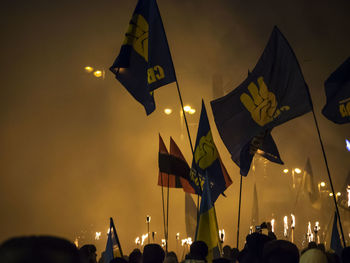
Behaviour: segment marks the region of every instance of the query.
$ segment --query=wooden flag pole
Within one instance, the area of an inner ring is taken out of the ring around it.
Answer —
[[[166,223],[165,214],[164,199],[163,183],[163,177],[161,173],[161,185],[162,183],[161,187],[162,201],[163,219],[164,233],[164,237],[166,240]]]
[[[239,197],[238,214],[237,232],[237,237],[236,248],[239,249],[239,237],[240,221],[240,216],[241,204],[242,188],[242,180],[243,176],[241,174],[240,179],[240,186]]]

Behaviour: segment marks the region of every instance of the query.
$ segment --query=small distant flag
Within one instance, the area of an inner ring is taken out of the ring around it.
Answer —
[[[276,26],[274,28],[267,45],[263,53],[255,67],[242,84],[225,96],[211,102],[215,122],[220,135],[225,145],[231,154],[232,159],[240,168],[241,175],[245,176],[248,174],[253,157],[257,149],[265,152],[264,157],[277,163],[283,163],[280,159],[277,148],[270,134],[273,128],[290,120],[311,111],[312,108],[309,93],[296,57],[288,42]],[[252,145],[253,140],[257,137],[261,137],[257,145]]]
[[[203,241],[207,244],[208,248],[208,252],[207,261],[211,263],[213,259],[215,259],[217,255],[220,255],[219,250],[220,252],[220,246],[219,231],[216,214],[214,203],[211,199],[211,192],[209,186],[210,182],[206,176],[205,181],[203,187],[203,191],[200,206],[200,214],[197,232],[196,240]]]
[[[110,225],[109,229],[107,242],[105,252],[105,262],[109,262],[113,259],[117,257],[123,257],[123,253],[122,250],[118,237],[114,223],[112,218],[110,218]]]
[[[335,123],[339,124],[350,123],[350,56],[343,64],[336,69],[325,82],[325,89],[327,100],[327,102],[322,111],[323,115],[327,118]]]
[[[341,257],[341,253],[343,248],[341,243],[340,236],[339,234],[337,221],[338,221],[337,213],[335,211],[334,216],[334,218],[332,230],[330,246],[333,251],[340,257]]]
[[[306,167],[305,165],[304,174],[304,191],[307,196],[308,196],[310,201],[312,205],[315,209],[320,209],[321,207],[321,203],[319,190],[315,182],[314,177],[312,170],[311,163],[309,158],[307,158]]]
[[[221,159],[215,144],[213,138],[204,102],[202,99],[202,106],[199,124],[194,152],[194,157],[192,163],[191,176],[192,182],[195,181],[198,188],[199,184],[197,176],[202,179],[200,181],[203,185],[204,181],[204,175],[207,174],[211,193],[211,200],[215,203],[220,194],[221,194],[233,183]]]
[[[143,105],[146,111],[147,115],[151,114],[155,109],[154,94],[154,90],[160,87],[173,82],[176,80],[174,68],[163,25],[159,10],[155,0],[139,0],[129,24],[120,52],[110,69],[114,73],[116,77],[135,99]]]
[[[159,134],[159,154],[158,158],[159,168],[158,185],[171,188],[183,188],[184,191],[188,193],[196,194],[200,193],[198,188],[194,188],[190,182],[190,168],[179,148],[176,144],[174,140],[170,136],[170,155],[168,152],[163,140]]]

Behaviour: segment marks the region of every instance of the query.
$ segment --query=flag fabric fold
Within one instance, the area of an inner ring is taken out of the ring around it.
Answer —
[[[169,83],[176,81],[175,73],[171,56],[159,9],[155,0],[139,0],[131,18],[120,52],[110,69],[114,73],[116,78],[128,91],[134,98],[144,106],[147,115],[151,114],[155,109],[154,90]]]
[[[220,244],[218,226],[215,208],[214,203],[211,199],[211,192],[209,184],[210,184],[209,178],[206,175],[205,180],[203,187],[203,191],[201,199],[200,208],[200,214],[197,232],[196,240],[203,241],[207,244],[208,248],[208,252],[207,261],[210,262],[217,256],[219,250]]]
[[[110,224],[107,241],[105,252],[105,258],[104,256],[105,262],[109,262],[113,259],[117,257],[122,257],[123,255],[121,247],[113,220],[114,219],[110,218]]]
[[[256,152],[256,148],[265,152],[265,157],[271,161],[278,163],[282,163],[276,146],[270,134],[273,128],[312,110],[312,107],[307,85],[304,80],[302,73],[295,55],[289,44],[277,27],[274,27],[269,40],[262,54],[255,67],[245,80],[235,89],[228,94],[221,98],[211,101],[212,110],[217,128],[224,143],[231,155],[232,160],[240,167],[241,175],[245,176],[248,174],[253,156]],[[259,142],[258,147],[252,145],[252,140],[256,137],[260,137],[264,134],[263,139]],[[275,156],[269,159],[267,156]]]
[[[190,238],[194,239],[196,230],[197,222],[197,209],[196,205],[191,196],[189,193],[185,193],[185,221],[187,237],[192,237]]]
[[[350,56],[345,62],[336,69],[324,83],[327,100],[326,104],[323,109],[322,113],[326,118],[338,124],[350,123]]]
[[[194,152],[194,157],[192,162],[191,175],[192,182],[197,182],[193,187],[198,187],[199,185],[197,176],[199,177],[202,186],[204,182],[204,176],[207,172],[209,181],[210,183],[211,199],[214,203],[221,194],[232,184],[232,181],[221,159],[213,139],[206,110],[204,103],[202,100],[202,106],[199,124]]]

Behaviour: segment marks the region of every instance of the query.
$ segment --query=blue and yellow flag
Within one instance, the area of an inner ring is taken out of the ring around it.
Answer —
[[[123,86],[128,90],[135,99],[143,105],[146,111],[147,115],[151,114],[155,109],[154,94],[154,90],[160,87],[173,82],[176,80],[174,68],[162,21],[157,4],[155,0],[139,0],[129,24],[120,52],[110,69]]]
[[[123,257],[123,255],[121,247],[116,230],[115,226],[114,225],[113,220],[114,219],[110,218],[110,225],[108,233],[108,237],[105,252],[105,262],[109,262],[113,259],[117,257]]]
[[[350,56],[336,71],[331,74],[329,78],[325,82],[325,89],[327,100],[327,102],[322,111],[323,115],[330,120],[338,124],[350,123]]]
[[[246,176],[249,172],[251,161],[255,153],[261,151],[266,152],[265,157],[269,156],[273,158],[269,159],[281,164],[277,148],[270,134],[273,128],[290,120],[311,111],[312,107],[307,85],[304,80],[302,73],[295,55],[289,44],[277,27],[274,27],[273,31],[260,59],[253,70],[242,84],[225,96],[211,102],[214,117],[219,133],[233,160],[241,168],[241,175]],[[261,137],[257,144],[253,146],[253,142],[256,137]]]
[[[209,186],[210,182],[206,176],[205,178],[205,182],[203,186],[203,191],[200,206],[200,214],[197,232],[196,240],[203,241],[207,244],[208,248],[208,252],[207,261],[210,262],[215,258],[215,255],[220,254],[216,252],[219,251],[220,244],[218,226],[215,208],[214,204],[211,199],[211,192]]]
[[[199,124],[194,152],[194,158],[192,162],[191,174],[190,175],[192,184],[196,183],[193,188],[198,189],[199,185],[199,180],[203,186],[204,180],[204,176],[207,172],[209,178],[211,195],[211,199],[214,203],[222,192],[223,193],[227,187],[228,187],[232,184],[232,180],[228,174],[226,169],[222,162],[214,142],[213,139],[204,102],[202,100],[202,106]]]

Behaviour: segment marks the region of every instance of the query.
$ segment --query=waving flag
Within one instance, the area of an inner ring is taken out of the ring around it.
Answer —
[[[190,182],[190,168],[179,148],[176,144],[174,140],[170,137],[170,155],[168,152],[161,136],[159,134],[159,156],[158,158],[159,168],[158,185],[171,188],[183,188],[184,192],[195,194],[200,194],[198,187],[194,188]]]
[[[211,191],[209,186],[210,182],[207,177],[203,186],[203,192],[200,205],[200,214],[197,233],[196,240],[204,241],[208,247],[208,252],[207,261],[210,262],[218,255],[220,255],[219,250],[220,245],[219,241],[219,237],[218,226],[215,208],[214,203],[211,199]]]
[[[327,102],[322,111],[323,115],[330,120],[339,124],[350,123],[350,56],[336,71],[331,74],[329,78],[325,82],[325,89],[327,98]]]
[[[277,148],[270,134],[273,128],[285,122],[309,112],[312,108],[307,86],[305,82],[297,60],[294,53],[289,44],[277,27],[274,27],[273,31],[263,53],[255,67],[242,84],[225,96],[211,102],[213,112],[216,125],[220,135],[225,145],[231,154],[231,158],[241,169],[241,175],[247,176],[253,156],[256,152],[256,148],[265,152],[265,156],[274,156],[270,160],[281,163]],[[252,145],[253,140],[257,137],[262,137],[257,145]]]
[[[231,185],[232,181],[227,172],[222,162],[214,142],[213,139],[205,106],[202,100],[202,106],[199,124],[194,152],[194,158],[192,162],[191,177],[192,181],[196,182],[195,186],[199,186],[197,175],[201,178],[201,182],[203,186],[204,180],[204,176],[207,172],[210,186],[211,195],[211,199],[214,203],[221,194],[225,191],[225,189]]]
[[[113,259],[117,257],[122,257],[123,255],[121,247],[113,220],[114,219],[110,218],[110,226],[109,228],[107,241],[105,253],[105,262],[109,262]]]
[[[175,81],[175,72],[163,25],[157,4],[155,0],[139,0],[131,19],[119,54],[110,69],[123,86],[127,89],[134,98],[143,105],[146,111],[147,115],[151,114],[155,109],[155,105],[153,91],[160,87]]]

